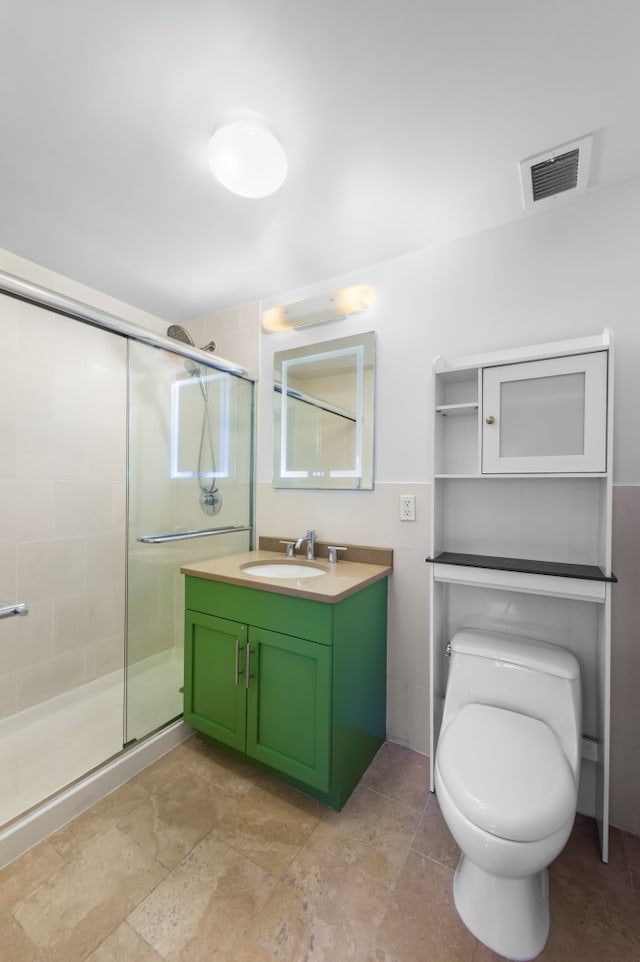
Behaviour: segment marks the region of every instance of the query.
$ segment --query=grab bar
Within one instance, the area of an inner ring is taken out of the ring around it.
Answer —
[[[233,526],[185,531],[143,536],[137,538],[137,541],[143,543],[161,543],[193,539],[213,535],[218,535],[237,532],[248,531],[252,529],[252,525],[240,525]]]
[[[9,617],[14,615],[25,616],[28,614],[28,606],[24,603],[8,604],[0,601],[0,617]]]

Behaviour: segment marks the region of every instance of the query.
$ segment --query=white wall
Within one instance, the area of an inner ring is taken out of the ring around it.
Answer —
[[[432,442],[429,423],[432,360],[436,354],[468,354],[595,333],[607,326],[613,330],[616,362],[614,482],[628,487],[616,489],[614,567],[622,585],[614,599],[614,619],[612,791],[613,822],[636,832],[640,831],[640,724],[632,693],[640,691],[640,569],[637,545],[640,523],[640,438],[636,426],[639,401],[640,326],[637,315],[640,302],[640,183],[636,182],[559,203],[557,208],[490,231],[281,294],[263,305],[293,301],[350,284],[366,282],[376,287],[376,302],[366,315],[298,332],[262,336],[258,402],[257,533],[296,536],[311,525],[324,538],[389,545],[395,549],[395,569],[390,585],[389,650],[389,737],[426,752],[428,743],[427,584],[428,516]],[[274,351],[366,330],[376,330],[377,340],[375,491],[371,492],[275,492],[271,487],[271,371]],[[417,523],[398,522],[398,495],[413,492],[417,497]]]
[[[0,249],[0,270],[51,290],[59,294],[92,306],[127,321],[140,325],[160,334],[166,334],[168,321],[127,304],[119,300],[27,260],[4,249]]]

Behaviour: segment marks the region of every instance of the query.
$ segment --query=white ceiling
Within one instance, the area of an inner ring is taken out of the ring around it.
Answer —
[[[600,189],[640,176],[640,2],[634,0],[256,0],[3,0],[0,10],[0,246],[167,319],[182,321],[523,217],[517,162],[591,131],[596,133],[591,184]],[[229,194],[207,172],[207,139],[222,116],[242,108],[269,121],[289,154],[289,177],[273,197],[249,201]]]

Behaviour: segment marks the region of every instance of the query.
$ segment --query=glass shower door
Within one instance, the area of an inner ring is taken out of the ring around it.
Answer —
[[[182,564],[247,550],[251,545],[252,502],[252,425],[253,383],[192,361],[169,351],[132,341],[129,345],[128,531],[127,543],[127,626],[125,743],[132,743],[182,714],[184,611],[184,577],[179,573]]]
[[[27,605],[27,616],[5,615],[0,621],[0,825],[20,815],[122,750],[123,712],[126,438],[126,340],[113,334],[5,296],[0,296],[0,411],[0,599]]]

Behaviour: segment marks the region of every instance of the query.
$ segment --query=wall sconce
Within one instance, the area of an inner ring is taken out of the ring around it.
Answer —
[[[372,304],[375,298],[375,291],[370,285],[362,284],[342,289],[333,293],[268,309],[262,313],[262,328],[267,333],[275,333],[302,328],[331,321],[344,319],[350,315],[364,311]]]

